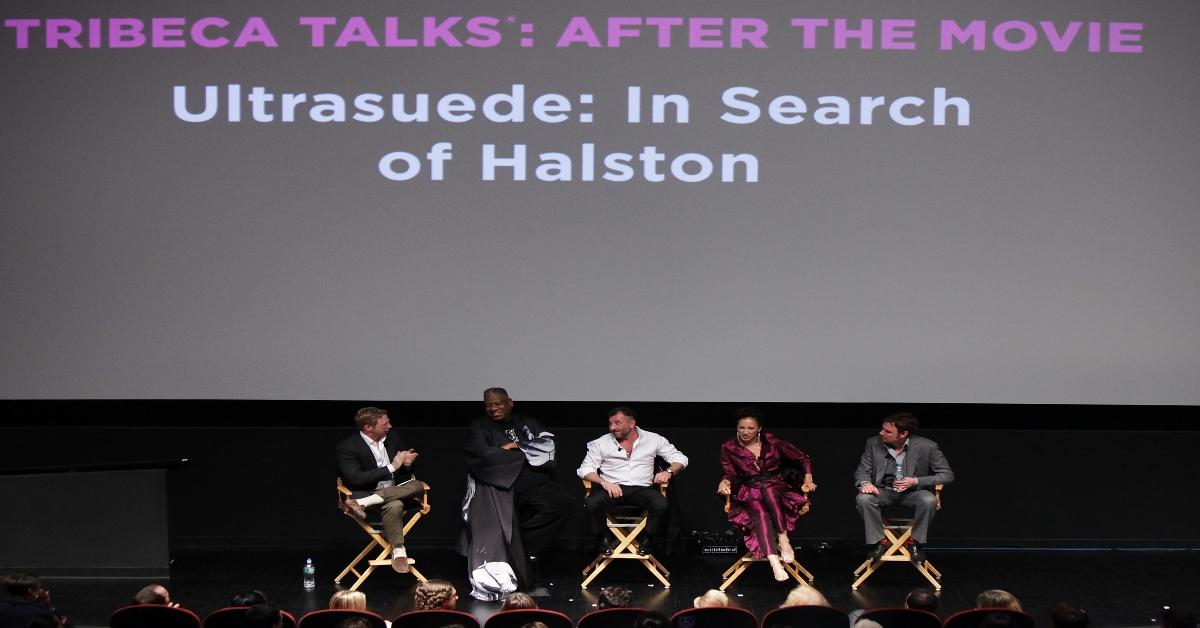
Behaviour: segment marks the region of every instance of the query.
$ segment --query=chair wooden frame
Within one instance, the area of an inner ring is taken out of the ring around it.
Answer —
[[[393,546],[382,535],[382,530],[369,522],[360,520],[346,513],[348,517],[356,523],[371,539],[358,555],[335,577],[334,582],[338,584],[350,573],[357,578],[347,590],[356,591],[378,567],[392,565],[392,555]],[[410,531],[422,517],[430,512],[429,497],[430,486],[422,481],[424,490],[420,503],[420,509],[410,516],[403,526],[403,533],[407,537]],[[352,493],[339,476],[337,480],[337,495],[340,510],[342,500],[350,497]],[[414,561],[410,561],[410,572],[420,583],[428,580],[415,566],[411,566]],[[379,550],[373,559],[369,557],[377,546]]]
[[[644,512],[636,517],[629,517],[608,512],[606,516],[606,528],[616,537],[618,544],[611,555],[599,554],[581,571],[586,578],[581,582],[581,588],[586,589],[595,578],[616,560],[637,560],[668,589],[671,585],[669,580],[670,572],[653,554],[641,555],[638,552],[639,545],[637,539],[647,526],[647,516]],[[589,480],[582,480],[586,497],[591,493],[593,486]],[[663,483],[660,487],[661,495],[666,496],[668,485]]]
[[[878,560],[866,559],[852,572],[857,578],[851,585],[851,590],[856,590],[886,562],[901,562],[912,563],[912,556],[906,545],[912,535],[912,519],[892,519],[885,520],[884,530],[885,538],[889,543],[883,555]],[[922,563],[913,565],[935,590],[939,591],[943,588],[940,581],[942,574],[927,560]],[[935,511],[940,511],[942,507],[941,495],[945,485],[939,483],[933,488],[936,501]]]
[[[766,558],[755,558],[751,552],[747,552],[722,573],[723,582],[719,587],[719,591],[724,591],[730,586],[753,564],[757,562],[767,562]],[[802,585],[812,584],[816,577],[810,572],[797,560],[790,562],[785,562],[781,561],[783,567],[795,581]],[[806,501],[798,513],[798,519],[806,514],[810,508],[810,502]],[[727,514],[731,508],[731,495],[725,495],[725,503],[724,510]],[[805,497],[809,495],[809,491],[804,491]]]

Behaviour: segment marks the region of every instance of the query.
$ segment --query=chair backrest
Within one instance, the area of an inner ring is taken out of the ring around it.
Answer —
[[[576,628],[630,628],[637,617],[651,609],[644,608],[612,608],[596,610],[585,614],[576,622]]]
[[[948,616],[942,624],[947,628],[977,628],[982,625],[996,628],[1003,626],[1010,628],[1033,628],[1035,622],[1033,618],[1027,614],[1020,611],[996,608],[981,608],[961,611]]]
[[[922,610],[906,608],[882,608],[869,610],[861,614],[859,619],[869,619],[879,623],[885,628],[940,628],[942,621],[936,614]]]
[[[550,628],[574,628],[574,622],[566,615],[557,611],[542,609],[514,609],[512,610],[498,612],[490,616],[483,624],[483,628],[521,628],[524,624],[536,621],[544,623]]]
[[[248,607],[244,606],[225,607],[212,612],[203,619],[203,628],[243,628],[245,624],[245,613]],[[298,628],[298,623],[294,616],[285,611],[280,611],[283,621],[284,628]]]
[[[754,614],[744,609],[729,607],[706,607],[685,609],[675,613],[671,618],[673,628],[757,628],[758,620]]]
[[[202,628],[201,620],[195,613],[187,609],[160,605],[134,605],[120,608],[112,613],[109,624],[111,628]]]
[[[392,621],[392,628],[443,628],[449,625],[458,624],[468,628],[481,628],[478,620],[469,613],[453,610],[416,610],[401,614]]]
[[[849,619],[847,614],[837,609],[823,606],[794,606],[774,609],[764,615],[761,624],[762,628],[786,627],[797,628],[849,628]]]
[[[321,609],[308,612],[299,619],[299,628],[336,628],[339,623],[345,619],[355,617],[366,619],[373,628],[386,628],[385,620],[377,614],[369,611],[345,609]]]

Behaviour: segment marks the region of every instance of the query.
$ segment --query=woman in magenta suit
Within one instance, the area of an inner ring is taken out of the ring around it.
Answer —
[[[776,580],[782,581],[789,578],[781,563],[794,561],[794,553],[787,536],[794,527],[797,519],[808,507],[806,493],[814,490],[811,459],[794,445],[771,434],[762,432],[761,413],[757,408],[749,407],[737,411],[737,435],[720,446],[723,477],[716,490],[719,494],[732,496],[728,518],[731,524],[743,532],[747,549],[757,558],[766,557],[770,563]]]

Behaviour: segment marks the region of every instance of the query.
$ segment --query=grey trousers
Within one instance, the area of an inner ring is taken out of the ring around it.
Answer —
[[[913,537],[917,543],[926,543],[928,529],[936,510],[936,497],[931,491],[916,489],[911,489],[902,493],[894,492],[886,488],[881,488],[879,496],[861,493],[857,495],[856,503],[857,509],[864,522],[865,534],[865,543],[869,545],[879,543],[884,537],[881,508],[888,506],[902,506],[914,508],[915,512],[913,523]]]
[[[384,488],[372,493],[384,499],[384,503],[370,508],[380,508],[381,514],[383,536],[395,547],[400,547],[404,545],[404,537],[403,532],[404,522],[403,515],[406,507],[405,500],[419,497],[423,494],[424,488],[422,483],[416,480],[403,484]]]

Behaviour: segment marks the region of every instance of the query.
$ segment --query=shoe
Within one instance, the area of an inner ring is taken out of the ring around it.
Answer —
[[[879,561],[887,551],[889,545],[882,544],[882,543],[875,546],[868,554],[867,558],[872,562]]]
[[[773,574],[775,580],[781,582],[788,580],[789,575],[782,565],[780,556],[772,554],[767,557],[772,570]]]
[[[392,566],[395,571],[399,573],[408,573],[410,570],[410,564],[414,562],[406,556],[404,548],[393,548]]]
[[[345,496],[340,502],[341,508],[343,512],[359,521],[365,521],[366,517],[365,509],[359,504],[357,500],[349,496]]]
[[[616,544],[614,539],[602,538],[598,544],[599,553],[605,556],[611,556],[615,550]]]
[[[910,555],[910,559],[915,565],[920,566],[926,562],[926,558],[922,547],[918,544],[915,544],[908,548]]]
[[[638,545],[637,554],[640,556],[647,556],[653,554],[654,550],[653,542],[648,536]]]
[[[779,556],[781,561],[785,563],[791,563],[795,561],[794,551],[787,536],[785,534],[781,534],[778,538],[779,549],[780,551]]]

